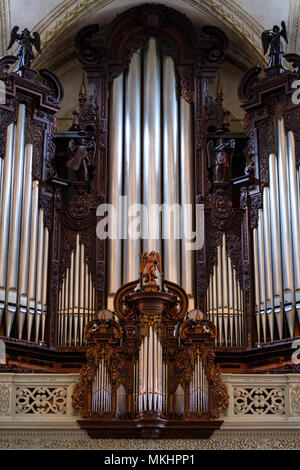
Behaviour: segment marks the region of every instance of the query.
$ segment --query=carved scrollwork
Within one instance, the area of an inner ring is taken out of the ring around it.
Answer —
[[[253,89],[254,86],[258,79],[258,76],[262,70],[262,68],[258,66],[255,66],[246,73],[243,78],[239,86],[238,90],[238,94],[240,101],[244,102],[251,101],[255,96]]]
[[[213,418],[217,418],[224,413],[227,409],[229,405],[229,397],[228,392],[226,386],[223,381],[221,376],[221,372],[219,366],[213,365],[209,370],[208,375],[208,379],[210,384],[214,391],[214,401],[213,406],[211,412]]]
[[[260,192],[254,194],[250,196],[250,222],[251,228],[253,228],[257,227],[258,221],[258,210],[263,207],[262,206],[262,193]]]
[[[79,382],[75,385],[74,390],[72,396],[72,405],[75,411],[79,412],[85,408],[86,400],[87,400],[88,386],[93,380],[93,376],[90,364],[84,364],[81,369]]]
[[[221,190],[217,190],[214,194],[210,196],[210,201],[212,202],[213,206],[211,217],[211,221],[213,226],[219,226],[219,220],[229,219],[233,214],[233,207],[231,199]]]

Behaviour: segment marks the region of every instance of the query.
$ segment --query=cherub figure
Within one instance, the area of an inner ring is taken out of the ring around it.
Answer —
[[[214,144],[212,140],[208,142],[207,146],[208,160],[208,168],[213,168],[213,184],[227,184],[229,181],[229,174],[228,170],[231,165],[233,154],[235,146],[235,139],[225,142],[223,138],[217,140],[217,144],[214,148]]]
[[[283,43],[281,37],[288,43],[286,27],[284,20],[281,23],[282,30],[277,24],[273,26],[272,30],[267,30],[263,31],[261,37],[263,48],[264,55],[266,55],[269,48],[269,60],[268,67],[270,67],[278,65],[283,66]]]
[[[22,67],[26,67],[30,68],[30,64],[34,57],[33,48],[32,46],[33,44],[38,53],[41,53],[40,42],[40,36],[38,32],[33,32],[33,38],[30,32],[26,27],[19,35],[18,33],[19,27],[15,26],[12,30],[9,45],[7,49],[8,51],[12,46],[17,41],[20,47],[17,56],[19,60],[19,69]]]
[[[159,273],[162,274],[161,262],[161,258],[159,253],[154,251],[152,251],[148,254],[145,252],[140,255],[141,259],[140,268],[139,274],[143,276],[145,283],[150,284],[156,284],[155,279],[157,279],[156,271],[158,270]],[[144,273],[145,268],[146,272]]]

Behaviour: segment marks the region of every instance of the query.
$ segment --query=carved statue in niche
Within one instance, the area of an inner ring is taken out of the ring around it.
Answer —
[[[286,27],[284,20],[281,23],[282,30],[277,24],[273,26],[272,30],[267,30],[263,31],[261,37],[263,48],[264,55],[266,55],[269,48],[269,60],[268,67],[270,67],[278,65],[283,66],[283,43],[281,37],[288,43]]]
[[[68,146],[68,156],[67,167],[76,173],[77,182],[84,182],[88,187],[92,178],[94,167],[93,162],[95,150],[95,140],[93,139],[89,140],[85,137],[85,133],[81,133],[81,136],[76,144],[74,139],[71,139]]]
[[[26,28],[18,35],[19,26],[14,26],[11,32],[11,36],[9,45],[7,49],[8,51],[12,46],[17,41],[20,47],[17,56],[19,60],[19,69],[22,67],[26,67],[30,68],[30,62],[34,59],[34,55],[32,46],[33,44],[38,53],[41,53],[40,42],[40,36],[38,32],[33,32],[33,39],[31,36],[30,31]]]
[[[207,145],[208,164],[208,168],[212,170],[212,181],[213,185],[217,185],[226,186],[229,182],[230,178],[229,169],[231,165],[232,160],[235,147],[235,141],[236,140],[232,139],[226,142],[222,137],[217,140],[217,144],[218,145],[214,146],[214,142],[210,140]]]
[[[152,251],[148,254],[143,252],[140,256],[141,258],[139,275],[143,275],[142,276],[146,284],[151,285],[156,285],[155,279],[157,279],[156,271],[158,270],[159,273],[162,274],[161,262],[161,258],[159,252]],[[144,274],[144,269],[146,271]]]

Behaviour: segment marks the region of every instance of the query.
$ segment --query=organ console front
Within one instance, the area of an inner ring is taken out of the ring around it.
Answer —
[[[188,435],[201,438],[210,436],[214,430],[219,428],[222,422],[214,420],[228,407],[228,397],[226,389],[220,377],[220,370],[214,365],[214,353],[212,348],[216,337],[216,327],[210,320],[201,318],[199,310],[193,319],[188,316],[188,298],[186,292],[178,285],[165,279],[161,288],[156,281],[153,261],[159,254],[152,252],[144,256],[145,263],[140,265],[151,275],[142,282],[138,280],[129,282],[118,289],[114,301],[116,319],[107,318],[104,310],[99,318],[88,323],[86,327],[85,334],[88,345],[87,356],[87,365],[82,369],[79,382],[74,390],[73,403],[75,410],[79,411],[82,419],[77,422],[92,437],[140,437],[144,438],[182,436],[181,432],[184,428],[184,436]]]

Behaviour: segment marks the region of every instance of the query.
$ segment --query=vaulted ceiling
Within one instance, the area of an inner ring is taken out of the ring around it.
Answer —
[[[32,65],[35,70],[45,66],[56,73],[61,79],[65,89],[65,96],[62,108],[58,116],[61,129],[67,129],[72,121],[72,109],[78,105],[78,93],[82,77],[82,68],[76,56],[74,46],[74,35],[85,25],[94,23],[105,24],[110,23],[116,15],[128,9],[146,2],[145,0],[7,0],[0,0],[0,54],[5,55],[12,27],[18,25],[21,30],[26,27],[30,30],[39,32],[42,40],[42,54],[37,56]],[[267,59],[263,54],[260,37],[263,30],[268,29],[284,20],[287,26],[288,38],[287,52],[300,52],[300,0],[229,0],[148,0],[153,3],[160,3],[173,8],[187,15],[194,24],[200,28],[204,24],[213,24],[224,30],[229,38],[228,58],[222,67],[221,76],[225,99],[224,106],[231,110],[234,120],[241,126],[243,114],[237,95],[238,84],[245,71],[256,64],[263,66],[267,64]],[[216,82],[210,85],[209,93],[214,94]],[[14,54],[18,48],[15,44],[10,52]]]
[[[184,13],[197,25],[206,24],[214,24],[225,30],[230,40],[230,46],[229,55],[233,61],[247,64],[247,62],[264,62],[260,40],[261,31],[285,20],[287,25],[289,42],[287,51],[295,51],[300,48],[299,22],[300,6],[300,0],[229,0],[168,0],[160,1],[154,0],[154,3],[162,3],[168,6],[175,8]],[[97,22],[109,23],[115,15],[129,8],[145,2],[142,0],[9,0],[0,0],[1,36],[1,52],[4,56],[9,39],[11,29],[15,25],[38,31],[42,38],[42,44],[44,51],[44,58],[51,61],[57,61],[71,53],[73,36],[85,24]],[[43,61],[41,57],[38,62]]]

